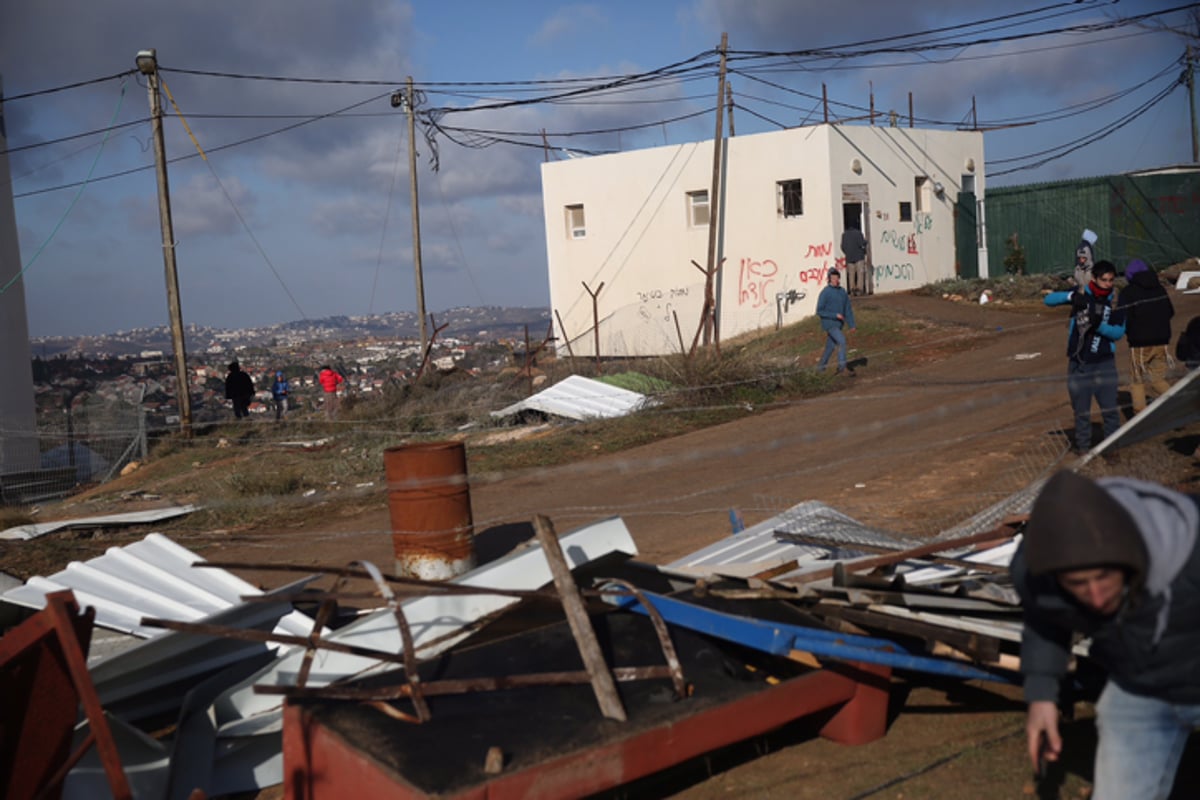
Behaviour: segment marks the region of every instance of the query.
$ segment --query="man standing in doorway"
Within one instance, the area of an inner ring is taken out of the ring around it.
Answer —
[[[851,222],[846,227],[841,238],[841,249],[845,258],[845,262],[848,273],[848,290],[851,295],[866,295],[873,294],[873,276],[866,260],[868,245],[864,236],[857,222]]]

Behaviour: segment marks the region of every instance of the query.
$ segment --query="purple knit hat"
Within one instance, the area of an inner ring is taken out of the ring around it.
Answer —
[[[1145,262],[1139,259],[1133,259],[1127,264],[1124,275],[1126,282],[1130,280],[1137,274],[1141,272],[1149,272],[1149,267]]]

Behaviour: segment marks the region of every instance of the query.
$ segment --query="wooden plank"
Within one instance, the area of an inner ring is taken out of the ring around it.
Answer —
[[[605,717],[622,721],[627,719],[625,710],[618,695],[613,677],[604,658],[583,601],[560,546],[557,535],[549,518],[539,514],[535,516],[534,523],[535,532],[547,560],[571,630],[591,679],[592,686],[601,710]]]

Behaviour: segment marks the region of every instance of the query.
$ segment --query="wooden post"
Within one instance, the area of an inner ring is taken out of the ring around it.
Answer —
[[[602,371],[600,356],[599,321],[598,310],[598,296],[604,287],[604,282],[601,282],[594,292],[589,288],[585,281],[581,283],[592,298],[593,308],[593,320],[595,359],[597,372],[598,374]]]
[[[137,62],[139,71],[146,76],[151,113],[152,134],[155,157],[165,276],[176,380],[176,394],[179,407],[181,429],[185,437],[192,437],[192,410],[186,360],[186,349],[176,262],[175,246],[163,130],[163,112],[159,90],[159,80],[155,49],[139,51]]]
[[[571,361],[572,370],[574,370],[574,357],[572,347],[571,349],[570,337],[566,330],[560,315],[556,308],[554,313],[558,322],[559,330],[562,334],[562,338],[567,349],[569,357]]]
[[[875,100],[873,90],[873,82],[869,82],[869,113],[870,125],[874,126],[875,110]]]
[[[550,520],[541,514],[535,516],[534,526],[537,537],[547,560],[571,630],[591,679],[592,687],[601,710],[605,717],[625,722],[627,717],[616,688],[612,674],[605,661],[585,606],[561,549],[556,533]]]
[[[710,213],[707,258],[708,272],[715,272],[718,227],[723,211],[719,205],[721,172],[722,146],[724,121],[723,117],[726,75],[727,33],[723,33],[719,50],[720,55],[719,85],[717,94],[716,127],[713,143],[713,163],[709,204]],[[711,308],[704,319],[704,344],[708,346],[713,334]],[[706,283],[706,295],[712,292],[711,283]]]
[[[822,96],[823,120],[825,124],[829,124],[829,111],[827,95],[827,88],[825,83],[822,83]]]
[[[908,94],[909,118],[909,127],[910,129],[914,127],[913,112],[913,96],[911,90]]]
[[[421,253],[418,193],[418,181],[416,167],[414,86],[412,76],[407,76],[407,98],[409,153],[410,192],[413,238],[413,253],[417,309],[420,320],[420,331],[422,350],[428,345],[428,335],[425,318],[426,314]]]

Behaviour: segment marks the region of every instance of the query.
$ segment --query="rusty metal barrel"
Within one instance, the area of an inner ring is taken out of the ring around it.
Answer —
[[[461,442],[438,442],[404,445],[384,450],[384,460],[396,571],[398,575],[428,580],[446,580],[470,570],[475,564],[472,516],[467,475],[465,447]]]

